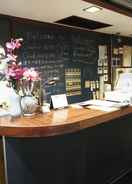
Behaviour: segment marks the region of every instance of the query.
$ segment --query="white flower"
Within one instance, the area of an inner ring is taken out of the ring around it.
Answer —
[[[0,99],[0,108],[6,110],[8,110],[10,106],[10,101],[6,99]]]
[[[4,48],[0,45],[0,57],[1,55],[0,59],[2,56],[5,56],[5,52]]]

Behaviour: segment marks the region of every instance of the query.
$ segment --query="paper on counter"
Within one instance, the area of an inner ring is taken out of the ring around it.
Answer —
[[[107,112],[111,112],[119,110],[120,108],[111,107],[101,106],[90,105],[90,106],[85,107],[89,109],[101,110]]]
[[[111,108],[109,107],[120,108],[126,106],[128,106],[128,104],[124,103],[115,102],[104,100],[87,100],[89,101],[85,101],[78,104],[84,106],[90,106],[90,105],[102,107],[106,107],[104,108],[108,107]]]

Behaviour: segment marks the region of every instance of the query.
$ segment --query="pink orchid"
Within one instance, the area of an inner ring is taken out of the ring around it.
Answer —
[[[8,78],[10,78],[18,80],[22,78],[23,76],[24,71],[25,73],[25,68],[20,67],[17,65],[11,65],[13,66],[9,67],[7,72]]]
[[[11,41],[12,42],[8,42],[7,41],[6,46],[8,50],[8,51],[16,49],[15,48],[15,43]]]
[[[25,72],[23,74],[23,78],[27,80],[34,81],[40,80],[40,78],[38,72],[37,72],[32,68],[30,69],[25,70]]]
[[[21,42],[24,40],[21,38],[17,38],[19,39],[11,39],[11,41],[6,43],[7,54],[8,66],[6,72],[6,78],[11,82],[13,87],[19,92],[19,90],[22,90],[23,92],[23,94],[28,94],[30,91],[30,95],[33,92],[34,86],[35,81],[41,80],[40,79],[38,72],[36,72],[34,68],[29,69],[27,68],[23,68],[21,62],[17,61],[18,59],[16,53],[15,55],[15,51],[21,47]]]
[[[17,49],[21,47],[21,43],[20,42],[24,41],[22,40],[24,39],[20,38],[15,40],[16,42],[15,41],[16,47]]]
[[[17,39],[11,39],[11,42],[7,42],[6,45],[7,50],[10,52],[11,52],[17,48],[17,49],[21,47],[21,43],[20,42],[24,40],[21,38]]]
[[[16,61],[17,57],[16,55],[12,54],[7,54],[7,56],[10,62],[11,61]]]

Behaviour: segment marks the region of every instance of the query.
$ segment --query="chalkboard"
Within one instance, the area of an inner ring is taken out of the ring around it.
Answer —
[[[50,95],[57,94],[66,93],[65,80],[65,68],[69,67],[76,68],[80,68],[82,75],[81,81],[82,83],[82,94],[77,96],[68,98],[70,103],[82,100],[84,95],[85,98],[88,98],[89,94],[87,93],[83,93],[84,89],[84,82],[85,78],[83,74],[88,77],[89,76],[94,80],[97,76],[97,72],[98,46],[96,33],[91,38],[91,34],[94,34],[90,32],[85,33],[68,30],[63,29],[59,29],[55,26],[50,27],[44,24],[43,25],[27,23],[13,23],[13,29],[14,37],[21,37],[24,39],[23,46],[20,51],[20,55],[19,57],[22,62],[24,66],[33,67],[37,69],[41,73],[43,89],[45,89],[44,92],[45,93],[44,100],[50,101]],[[56,83],[51,86],[47,84],[49,80],[55,79],[53,78],[57,79]],[[89,73],[90,70],[90,75]]]
[[[91,33],[90,32],[84,35],[85,34],[72,34],[72,61],[78,63],[80,63],[90,65],[97,64],[98,52],[98,47],[95,34],[93,39],[93,37],[91,37]]]
[[[23,46],[20,53],[20,58],[22,61],[23,65],[33,67],[37,69],[40,73],[43,80],[42,81],[43,88],[45,89],[44,93],[46,93],[45,97],[45,100],[49,101],[50,99],[50,95],[56,94],[65,93],[64,72],[64,62],[68,60],[69,60],[69,44],[67,40],[68,35],[55,31],[54,31],[43,26],[38,26],[21,24],[17,25],[16,23],[15,30],[17,31],[14,31],[16,37],[23,37],[24,41]],[[50,86],[48,82],[53,79],[57,80],[55,84]]]

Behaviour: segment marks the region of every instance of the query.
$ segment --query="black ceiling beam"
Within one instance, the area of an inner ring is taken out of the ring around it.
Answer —
[[[132,10],[123,8],[124,7],[119,6],[116,4],[110,3],[110,0],[109,2],[105,0],[83,0],[83,1],[94,4],[107,9],[117,12],[121,14],[123,14],[127,16],[132,17]]]

